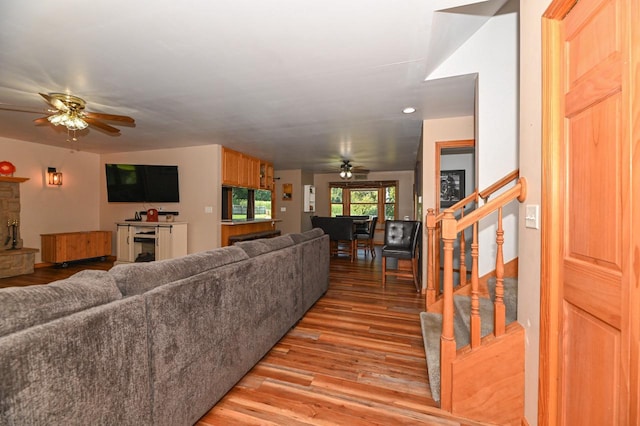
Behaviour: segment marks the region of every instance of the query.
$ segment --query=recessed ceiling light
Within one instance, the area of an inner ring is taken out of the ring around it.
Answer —
[[[413,107],[407,107],[403,109],[403,113],[408,114],[414,113],[417,110]]]

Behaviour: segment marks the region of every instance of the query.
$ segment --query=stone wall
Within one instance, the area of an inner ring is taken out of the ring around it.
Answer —
[[[12,227],[10,226],[13,221],[18,221],[17,232],[17,241],[16,248],[21,248],[23,243],[20,237],[19,225],[20,217],[20,184],[16,182],[6,182],[0,181],[0,249],[7,249],[12,247]]]
[[[31,248],[24,248],[20,230],[20,183],[26,180],[26,178],[9,178],[0,176],[0,278],[33,273],[35,260],[35,254],[39,250]],[[13,227],[11,225],[16,222],[16,234],[15,238],[16,244],[14,245]]]

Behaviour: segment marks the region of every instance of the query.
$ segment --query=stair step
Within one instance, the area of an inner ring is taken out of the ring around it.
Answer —
[[[432,397],[436,402],[440,402],[440,339],[442,328],[442,315],[434,312],[421,312],[420,318],[430,386]],[[470,296],[454,295],[454,308],[455,312],[454,323],[454,330],[456,342],[456,349],[458,350],[470,344],[470,322],[471,300]],[[479,298],[481,325],[481,338],[493,333],[493,319],[495,292],[495,278],[488,280],[488,289],[492,299],[483,297]],[[517,278],[505,278],[503,282],[504,288],[504,299],[506,315],[506,324],[509,324],[517,319]]]
[[[459,349],[470,344],[470,325],[471,303],[471,296],[454,295],[454,304],[455,312],[454,325],[456,344],[456,349]],[[481,324],[481,338],[493,333],[493,320],[494,306],[492,301],[486,298],[480,297],[479,301]]]
[[[442,327],[442,315],[437,313],[427,312],[421,312],[420,317],[423,339],[425,350],[429,381],[432,397],[436,402],[440,402],[440,338]]]

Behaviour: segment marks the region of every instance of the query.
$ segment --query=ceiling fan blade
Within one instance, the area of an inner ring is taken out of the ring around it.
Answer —
[[[69,110],[68,106],[62,102],[62,101],[47,94],[43,93],[39,93],[47,102],[57,110],[59,111],[68,112]]]
[[[48,117],[41,117],[33,120],[36,125],[38,125],[49,124]]]
[[[108,114],[92,112],[83,112],[84,116],[88,118],[105,120],[112,121],[116,121],[133,124],[135,121],[134,119],[128,116]]]
[[[353,167],[352,168],[352,172],[357,173],[368,173],[371,171],[368,169],[366,169],[361,166],[355,166]]]
[[[40,114],[44,114],[48,112],[45,110],[40,109],[40,110],[28,108],[29,107],[23,107],[15,105],[5,104],[0,104],[0,110],[31,113]]]
[[[119,134],[120,130],[114,127],[100,121],[94,118],[89,117],[85,116],[83,119],[88,123],[91,125],[110,133]]]

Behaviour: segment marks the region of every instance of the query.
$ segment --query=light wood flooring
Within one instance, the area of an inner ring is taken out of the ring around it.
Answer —
[[[375,260],[365,259],[361,250],[358,259],[352,263],[346,258],[332,258],[329,290],[307,313],[304,317],[243,379],[198,422],[199,426],[224,425],[482,425],[473,421],[455,418],[439,409],[431,398],[418,314],[424,309],[424,298],[416,292],[412,281],[389,278],[386,289],[381,289],[381,265],[379,251]],[[35,273],[25,276],[0,279],[0,286],[37,284],[63,278],[83,269],[110,269],[112,261],[73,264],[68,268],[38,268]]]

